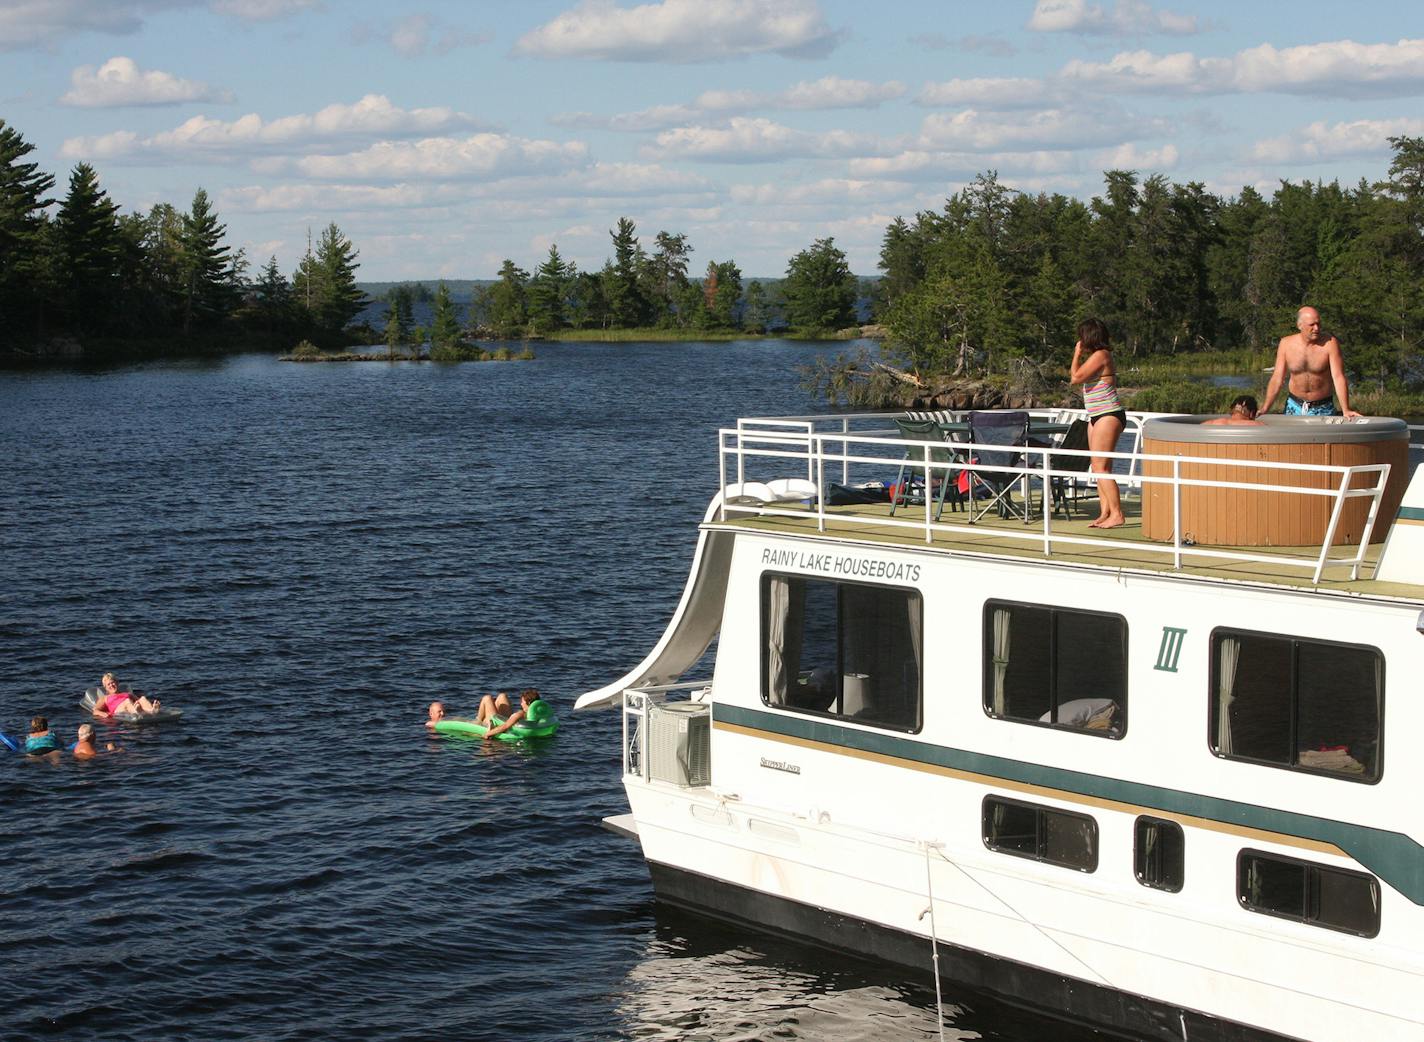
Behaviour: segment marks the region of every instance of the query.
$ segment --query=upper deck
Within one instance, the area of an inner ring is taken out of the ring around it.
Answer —
[[[1390,464],[1340,465],[1219,458],[1208,446],[1173,455],[1144,451],[1144,428],[1161,414],[1132,413],[1112,460],[1127,522],[1108,531],[1089,527],[1091,514],[1075,517],[1053,508],[1047,490],[1076,483],[1081,492],[1096,497],[1091,476],[1083,473],[1088,452],[1045,445],[1018,448],[1021,458],[1008,467],[979,462],[977,449],[991,452],[999,446],[974,444],[962,430],[966,414],[917,412],[750,418],[718,433],[723,506],[711,524],[815,538],[919,549],[939,553],[1037,560],[1060,566],[1178,575],[1198,579],[1289,587],[1316,593],[1424,601],[1424,585],[1376,578],[1386,544],[1380,541],[1396,521],[1393,503],[1383,510]],[[1224,490],[1250,504],[1314,503],[1330,521],[1319,543],[1291,546],[1208,545],[1193,538],[1182,502]],[[910,467],[963,485],[971,471],[1014,486],[1014,503],[1033,502],[1027,520],[938,505],[933,495],[892,507],[889,502],[832,504],[836,488],[904,479]],[[896,416],[935,420],[953,432],[954,442],[909,440],[894,422]],[[1081,411],[1045,410],[1030,413],[1039,429],[1058,435]],[[1364,521],[1355,545],[1342,545],[1340,520],[1352,511]],[[1424,446],[1408,445],[1408,467],[1411,475]],[[1154,524],[1144,527],[1144,507],[1156,513]],[[1414,552],[1413,547],[1395,546],[1393,556]],[[1410,427],[1411,442],[1424,429]]]

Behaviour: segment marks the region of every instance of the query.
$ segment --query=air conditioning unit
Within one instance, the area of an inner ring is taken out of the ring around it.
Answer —
[[[709,704],[681,701],[649,705],[648,716],[649,735],[648,746],[650,779],[686,787],[710,785],[710,736],[711,708]]]

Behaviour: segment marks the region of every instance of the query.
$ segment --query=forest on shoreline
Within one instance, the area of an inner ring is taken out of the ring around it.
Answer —
[[[226,229],[201,187],[185,211],[163,202],[144,213],[121,213],[87,162],[74,166],[63,198],[51,198],[56,179],[27,159],[34,146],[0,120],[0,328],[12,357],[61,353],[76,343],[87,357],[255,348],[288,351],[304,339],[328,351],[366,342],[448,353],[478,339],[729,339],[746,335],[850,336],[867,317],[885,329],[883,350],[827,360],[811,380],[827,397],[858,405],[929,399],[948,381],[1060,383],[1076,322],[1090,313],[1107,322],[1123,367],[1152,383],[1180,377],[1186,357],[1257,366],[1306,302],[1322,309],[1327,327],[1341,338],[1352,380],[1379,395],[1419,396],[1424,388],[1424,138],[1390,137],[1394,160],[1378,183],[1282,182],[1269,199],[1248,185],[1235,198],[1133,171],[1107,170],[1102,194],[1089,199],[1012,190],[987,171],[936,209],[892,220],[882,237],[878,278],[858,279],[832,238],[818,239],[792,257],[781,280],[746,280],[735,260],[709,260],[700,277],[690,273],[693,245],[686,234],[658,231],[646,248],[632,219],[623,216],[610,231],[611,254],[598,271],[582,271],[553,247],[530,269],[506,259],[494,281],[470,284],[471,300],[460,306],[444,284],[397,283],[384,292],[380,327],[350,324],[370,303],[356,282],[359,252],[334,222],[321,232],[288,278],[271,257],[259,269],[225,242]],[[434,304],[429,325],[415,323],[416,303]]]

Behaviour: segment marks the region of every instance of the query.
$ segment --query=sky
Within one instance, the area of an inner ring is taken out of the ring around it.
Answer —
[[[632,217],[646,248],[659,230],[688,236],[692,274],[733,259],[746,277],[779,277],[793,254],[831,236],[858,275],[875,275],[884,228],[892,219],[934,209],[984,170],[1017,190],[1093,197],[1107,168],[1157,173],[1232,197],[1248,184],[1269,195],[1282,180],[1378,180],[1387,173],[1390,135],[1424,136],[1424,7],[1415,0],[1271,3],[1122,0],[871,0],[487,0],[477,3],[304,0],[0,0],[0,118],[23,135],[62,196],[75,163],[88,162],[125,213],[167,202],[185,210],[200,186],[256,268],[271,255],[290,274],[312,236],[334,221],[359,249],[362,281],[493,277],[506,257],[532,270],[553,246],[585,271],[603,266],[618,217]]]

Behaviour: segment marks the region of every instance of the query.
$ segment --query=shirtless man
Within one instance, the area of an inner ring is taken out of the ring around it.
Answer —
[[[1340,346],[1336,338],[1321,331],[1319,313],[1314,307],[1306,306],[1299,309],[1297,316],[1298,333],[1280,339],[1274,370],[1266,390],[1262,412],[1269,412],[1282,388],[1288,391],[1284,414],[1321,416],[1340,415],[1355,417],[1361,415],[1350,408],[1347,383]]]

